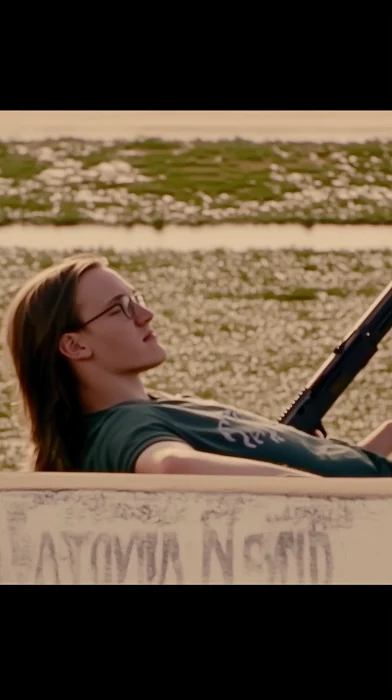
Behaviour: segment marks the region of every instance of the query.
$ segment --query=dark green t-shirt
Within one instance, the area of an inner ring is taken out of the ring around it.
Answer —
[[[372,477],[392,475],[392,462],[365,450],[334,439],[320,439],[247,411],[210,400],[155,392],[150,394],[151,401],[128,401],[86,416],[87,437],[77,470],[92,472],[132,472],[137,458],[148,445],[164,440],[184,441],[197,450],[217,454],[253,459],[291,467],[323,476],[336,477]]]

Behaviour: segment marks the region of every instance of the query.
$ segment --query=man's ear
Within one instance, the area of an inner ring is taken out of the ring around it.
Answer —
[[[74,360],[75,361],[89,359],[92,355],[92,351],[89,346],[82,342],[78,333],[69,332],[62,335],[59,342],[59,349],[60,353],[70,360]]]

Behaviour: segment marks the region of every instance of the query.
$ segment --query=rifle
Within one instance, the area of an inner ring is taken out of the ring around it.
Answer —
[[[392,327],[392,281],[352,328],[306,385],[304,389],[279,419],[279,422],[309,433],[317,429],[327,438],[327,434],[321,420],[343,392],[357,375],[368,363],[378,349],[378,344]]]

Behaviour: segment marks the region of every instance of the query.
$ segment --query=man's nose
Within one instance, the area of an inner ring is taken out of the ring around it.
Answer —
[[[140,304],[135,304],[135,318],[138,324],[142,325],[147,322],[148,322],[152,319],[154,314],[153,313],[148,307],[139,305]]]

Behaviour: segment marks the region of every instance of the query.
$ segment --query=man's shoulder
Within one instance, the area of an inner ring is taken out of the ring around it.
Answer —
[[[153,415],[156,411],[156,407],[152,401],[123,401],[115,404],[103,410],[91,414],[86,417],[86,421],[88,429],[93,429],[96,427],[128,420],[143,420]]]
[[[133,459],[133,454],[141,444],[150,440],[152,435],[165,432],[159,417],[160,412],[148,401],[125,401],[116,404],[104,410],[93,413],[86,417],[86,430],[84,444],[81,454],[82,468],[88,471],[127,471]]]

